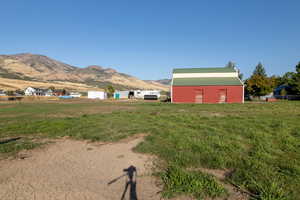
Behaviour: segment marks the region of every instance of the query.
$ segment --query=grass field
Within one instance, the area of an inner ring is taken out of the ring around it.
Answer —
[[[15,136],[21,136],[26,139],[0,145],[0,155],[4,156],[12,154],[22,149],[29,149],[40,145],[35,138],[59,137],[68,136],[78,139],[86,139],[96,141],[116,141],[134,134],[144,133],[148,135],[143,142],[136,147],[135,151],[154,154],[159,158],[158,173],[164,185],[163,195],[169,197],[180,195],[190,195],[196,198],[226,196],[226,191],[220,182],[210,175],[205,173],[200,169],[223,169],[232,172],[226,177],[226,181],[233,183],[254,194],[261,200],[296,200],[300,198],[300,102],[257,103],[210,105],[181,105],[154,103],[116,103],[59,101],[55,103],[6,103],[0,104],[0,139]]]

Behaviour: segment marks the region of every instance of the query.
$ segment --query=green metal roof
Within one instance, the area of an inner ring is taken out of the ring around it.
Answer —
[[[173,73],[225,73],[236,72],[236,70],[232,68],[224,67],[220,67],[218,68],[178,68],[173,70]]]
[[[178,86],[202,86],[219,85],[243,85],[240,80],[236,77],[230,77],[212,78],[208,78],[204,77],[206,78],[174,78],[173,80],[173,84],[171,85]]]

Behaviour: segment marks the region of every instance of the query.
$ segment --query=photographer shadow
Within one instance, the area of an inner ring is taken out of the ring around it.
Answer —
[[[129,187],[129,200],[135,200],[139,199],[137,197],[136,187],[137,183],[137,172],[136,167],[135,167],[131,165],[127,168],[122,170],[126,173],[114,179],[107,184],[110,185],[115,182],[122,178],[127,176],[127,179],[124,190],[121,197],[121,200],[125,200],[125,196]]]

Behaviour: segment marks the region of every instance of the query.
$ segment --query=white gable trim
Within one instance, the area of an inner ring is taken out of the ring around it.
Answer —
[[[237,72],[233,72],[231,73],[175,73],[173,74],[173,78],[197,78],[204,77],[202,78],[206,77],[208,78],[209,77],[238,77],[238,73]]]

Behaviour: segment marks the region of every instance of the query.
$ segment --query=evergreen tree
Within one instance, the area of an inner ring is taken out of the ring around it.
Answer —
[[[299,75],[300,73],[300,62],[298,62],[298,64],[296,66],[296,71]]]
[[[224,67],[229,68],[230,68],[234,69],[236,66],[234,62],[230,61],[229,61],[227,65]]]
[[[231,61],[230,61],[226,64],[225,68],[237,69],[235,68],[237,68],[235,63]],[[238,71],[238,75],[241,81],[243,79],[243,75],[240,71],[239,69]]]
[[[287,72],[281,77],[281,81],[280,84],[283,85],[291,85],[293,82],[293,78],[295,75],[295,73],[293,72]]]
[[[238,76],[240,80],[243,80],[243,75],[240,71],[239,69],[238,72]]]
[[[292,79],[292,83],[290,85],[293,93],[299,95],[300,95],[300,61],[296,66],[296,73],[294,73]]]
[[[260,62],[256,67],[252,75],[246,82],[246,93],[247,91],[250,95],[257,96],[263,96],[268,94],[272,92],[276,85],[277,80],[276,77],[267,77],[265,70],[262,64]]]
[[[253,73],[253,75],[258,75],[262,76],[267,77],[267,75],[265,69],[262,64],[263,63],[259,62],[255,69]]]

